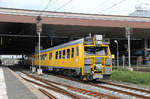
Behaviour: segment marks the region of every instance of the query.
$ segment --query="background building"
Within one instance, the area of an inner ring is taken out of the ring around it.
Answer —
[[[150,4],[146,3],[144,3],[136,5],[135,10],[136,8],[136,11],[128,15],[132,16],[136,16],[145,17],[150,17]]]
[[[135,8],[136,10],[132,13],[128,15],[130,16],[145,17],[150,17],[150,4],[146,3],[142,3],[137,5],[136,4]],[[144,48],[143,49],[139,49],[137,52],[140,58],[141,55],[144,60],[145,65],[146,64],[150,64],[150,39],[148,38],[144,38]]]

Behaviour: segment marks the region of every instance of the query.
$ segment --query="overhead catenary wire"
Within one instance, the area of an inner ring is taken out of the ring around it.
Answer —
[[[36,35],[14,35],[10,34],[12,35],[8,34],[0,34],[1,37],[39,37]],[[45,10],[49,7],[49,5],[52,1],[53,0],[49,0],[47,4],[46,5],[43,10],[40,10],[40,12],[38,16],[41,16]],[[60,7],[56,9],[56,11],[64,7],[73,1],[71,0],[70,0],[64,4]],[[47,37],[60,38],[69,38],[66,36],[40,36],[43,37]],[[20,32],[18,33],[22,33],[24,30],[24,29]],[[28,28],[32,28],[33,25],[32,25]]]
[[[41,16],[45,10],[49,7],[49,5],[52,1],[53,0],[49,0],[45,7],[44,6],[43,10],[41,10],[38,16]],[[32,28],[33,25],[32,25],[28,28]],[[25,37],[30,37],[26,35]],[[22,36],[17,36],[20,37]],[[15,34],[14,36],[16,36]],[[22,31],[21,30],[21,32],[22,32]],[[1,36],[1,35],[0,34],[0,36]]]
[[[118,2],[107,8],[106,8],[99,12],[100,13],[101,13],[110,9],[124,2],[125,1],[127,0],[122,0]]]
[[[48,10],[49,5],[52,1],[53,0],[49,0],[46,6],[43,10],[44,12],[47,8]]]
[[[52,1],[53,0],[49,0],[47,4],[46,5],[43,10],[41,10],[39,15],[37,16],[41,16],[43,12],[47,9],[48,9],[49,5]]]
[[[103,5],[109,1],[110,0],[104,0],[104,1],[98,4],[97,8],[98,8],[102,5]],[[90,12],[96,10],[94,9],[96,8],[92,9],[88,12]]]
[[[72,0],[70,0],[58,8],[53,11],[57,11],[63,8],[68,5],[68,4],[72,2]]]

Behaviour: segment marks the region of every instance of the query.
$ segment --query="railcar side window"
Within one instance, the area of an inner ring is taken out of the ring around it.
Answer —
[[[52,53],[49,53],[49,58],[51,61],[52,57]]]
[[[63,54],[62,58],[65,59],[65,55],[66,51],[64,50],[63,49]]]
[[[44,54],[43,57],[44,60],[46,60],[47,54]]]
[[[37,60],[39,60],[39,55],[37,55]]]
[[[39,59],[39,55],[37,55],[37,61]]]
[[[61,59],[61,51],[59,51],[59,59]]]
[[[41,56],[41,60],[46,60],[46,54],[41,54],[43,55],[39,55]]]
[[[58,51],[56,51],[55,58],[58,59]]]
[[[70,58],[70,49],[67,49],[67,58]]]
[[[38,60],[38,55],[35,56],[36,60]]]
[[[46,58],[47,54],[42,54],[41,56],[41,60],[46,60]]]
[[[76,47],[76,56],[79,56],[79,49],[80,48]]]
[[[74,56],[74,48],[72,48],[71,58],[75,57]]]
[[[41,59],[42,61],[43,59],[43,55],[40,55]]]

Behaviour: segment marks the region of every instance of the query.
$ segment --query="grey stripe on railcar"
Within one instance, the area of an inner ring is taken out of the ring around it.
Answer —
[[[57,49],[62,48],[73,45],[78,44],[80,44],[84,42],[84,39],[79,39],[77,40],[68,42],[68,43],[63,44],[56,46],[55,47],[43,50],[40,52],[44,52],[51,51]]]

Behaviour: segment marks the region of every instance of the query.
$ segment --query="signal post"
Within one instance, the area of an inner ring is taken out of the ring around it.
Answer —
[[[37,72],[40,76],[42,74],[41,63],[41,56],[40,52],[41,46],[40,48],[41,44],[41,39],[40,35],[41,37],[42,28],[42,24],[41,20],[42,20],[40,16],[37,16],[36,21],[37,19],[36,30],[37,28],[38,41],[38,61],[39,69],[38,67]]]

